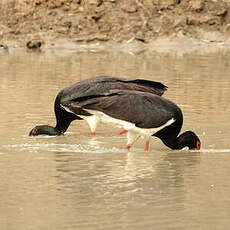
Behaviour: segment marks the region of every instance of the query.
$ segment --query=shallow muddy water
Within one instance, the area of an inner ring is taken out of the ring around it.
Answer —
[[[49,229],[53,230],[72,229],[123,229],[127,230],[140,229],[211,229],[228,229],[230,224],[230,166],[230,147],[229,143],[230,131],[230,52],[224,52],[180,55],[174,54],[143,53],[136,55],[131,53],[113,52],[72,52],[57,50],[38,53],[18,51],[0,54],[0,106],[0,171],[1,175],[0,186],[0,222],[1,230]],[[91,137],[87,124],[83,121],[76,121],[72,123],[66,135],[57,137],[28,137],[28,133],[35,125],[44,124],[56,125],[53,110],[53,104],[56,94],[63,88],[77,81],[99,75],[123,76],[129,78],[141,78],[160,81],[167,85],[168,89],[164,96],[175,102],[182,108],[184,115],[183,130],[191,129],[197,133],[202,143],[201,151],[172,151],[162,144],[160,140],[152,138],[148,155],[144,151],[144,144],[140,139],[128,153],[125,149],[126,137],[117,135],[118,129],[103,125],[99,125],[96,137]]]

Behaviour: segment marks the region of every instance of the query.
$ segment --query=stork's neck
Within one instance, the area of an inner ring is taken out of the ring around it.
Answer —
[[[72,113],[67,112],[64,108],[61,107],[60,102],[61,95],[62,94],[58,95],[55,101],[54,107],[56,119],[56,125],[54,129],[59,133],[61,134],[65,133],[69,126],[72,121],[77,119],[81,119],[81,118]]]
[[[63,133],[63,132],[55,127],[50,126],[46,125],[48,126],[44,126],[42,130],[41,134],[44,134],[54,136],[62,135]]]
[[[69,117],[69,113],[66,113],[66,116],[63,116],[63,113],[61,116],[56,114],[56,126],[54,128],[57,132],[61,134],[65,133],[68,128],[70,124],[74,119],[70,119]]]
[[[58,109],[55,108],[56,122],[55,130],[60,133],[64,134],[73,120],[79,119],[81,118],[79,118],[74,114],[70,113],[66,111],[59,105]]]
[[[182,126],[183,120],[182,114],[180,112],[181,117],[177,117],[175,122],[172,125],[168,126],[154,134],[154,136],[158,137],[166,146],[172,149],[182,149],[184,146],[185,148],[183,141],[183,134],[179,136],[178,136],[180,132]]]
[[[177,137],[163,136],[159,137],[166,146],[172,149],[181,149],[189,145],[187,145],[186,139],[184,139],[184,134],[186,133],[183,133]]]
[[[156,136],[160,138],[165,145],[172,149],[181,149],[185,147],[187,147],[190,149],[198,149],[199,151],[201,143],[199,139],[195,133],[191,131],[187,131],[178,136],[172,135],[167,135],[165,132],[163,136],[162,133],[157,135]]]

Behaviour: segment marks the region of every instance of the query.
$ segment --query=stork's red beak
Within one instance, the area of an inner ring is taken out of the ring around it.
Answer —
[[[197,141],[196,148],[198,150],[200,150],[201,146],[201,142],[199,141]]]

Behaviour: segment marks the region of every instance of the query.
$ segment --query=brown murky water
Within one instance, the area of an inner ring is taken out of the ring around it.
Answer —
[[[229,143],[230,131],[230,52],[176,55],[172,54],[143,53],[138,55],[118,52],[74,53],[59,50],[55,52],[51,51],[44,53],[27,53],[19,51],[0,54],[0,160],[0,222],[1,230],[80,229],[123,229],[127,230],[140,229],[214,229],[228,229],[230,224],[230,147]],[[54,125],[53,104],[56,95],[59,90],[77,81],[93,76],[105,74],[130,78],[136,77],[160,81],[170,87],[164,96],[179,104],[184,113],[184,123],[183,130],[192,129],[198,134],[202,142],[201,151],[171,151],[157,139],[151,139],[149,156],[144,155],[143,144],[140,140],[129,153],[125,149],[126,138],[115,134],[119,131],[108,126],[99,126],[96,138],[91,138],[87,124],[83,121],[73,122],[66,135],[59,137],[41,137],[29,138],[28,133],[33,126],[40,124]]]

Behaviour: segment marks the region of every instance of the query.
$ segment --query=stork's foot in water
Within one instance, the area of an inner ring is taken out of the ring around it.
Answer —
[[[118,135],[122,135],[128,132],[128,130],[124,130],[126,129],[122,130],[122,131],[118,133]]]
[[[149,148],[149,140],[147,140],[145,144],[145,151],[148,152]]]
[[[145,144],[145,151],[148,152],[149,150],[149,140],[147,140]],[[127,150],[130,150],[131,146],[130,144],[127,144],[126,147]]]
[[[96,135],[96,132],[91,132],[91,135],[94,136]]]

